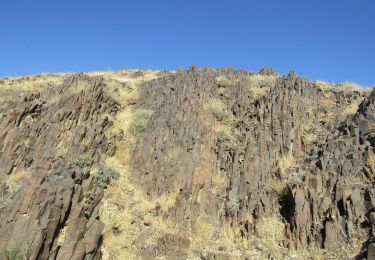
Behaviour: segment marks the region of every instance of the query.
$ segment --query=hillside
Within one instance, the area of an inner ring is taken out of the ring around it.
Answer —
[[[0,238],[0,259],[289,259],[375,259],[375,91],[360,88],[353,84],[336,85],[304,79],[293,73],[281,77],[268,68],[256,73],[230,69],[203,69],[192,67],[188,70],[168,71],[130,70],[73,74],[49,74],[26,77],[0,79]]]

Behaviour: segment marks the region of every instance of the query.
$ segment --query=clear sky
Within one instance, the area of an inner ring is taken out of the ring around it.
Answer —
[[[46,72],[71,72],[130,68],[175,70],[180,67],[188,67],[193,64],[203,67],[228,67],[257,71],[262,67],[271,67],[284,74],[293,69],[300,75],[313,79],[319,79],[331,82],[353,81],[366,86],[375,85],[375,0],[237,0],[228,1],[218,0],[134,0],[130,1],[110,0],[22,0],[0,0],[0,77],[13,76]]]

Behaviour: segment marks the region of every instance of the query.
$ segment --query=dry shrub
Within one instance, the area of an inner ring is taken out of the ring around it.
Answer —
[[[152,116],[153,112],[149,110],[141,109],[134,111],[130,122],[128,126],[127,131],[131,136],[135,137],[145,130],[148,124],[148,123]]]
[[[284,177],[286,177],[286,173],[291,169],[295,168],[297,165],[297,164],[292,154],[290,153],[289,153],[284,156],[280,158],[279,157],[278,163],[281,174]]]
[[[29,174],[27,170],[25,169],[21,169],[14,172],[10,175],[9,176],[6,181],[6,184],[8,188],[8,193],[9,193],[11,197],[17,192],[20,186],[22,180],[29,176]]]
[[[221,76],[217,78],[216,79],[218,86],[223,88],[230,87],[234,85],[234,81],[231,80],[224,76]]]
[[[227,117],[231,114],[230,113],[227,108],[225,104],[219,99],[215,98],[213,98],[205,105],[204,109],[210,111],[215,117],[218,121],[222,121]]]
[[[273,192],[279,196],[281,196],[285,191],[287,187],[286,182],[280,179],[273,178],[268,182],[268,186],[272,192]]]
[[[248,88],[251,95],[254,99],[257,99],[267,94],[270,88],[276,84],[278,77],[273,75],[272,75],[253,74],[255,75],[251,75],[248,79]]]

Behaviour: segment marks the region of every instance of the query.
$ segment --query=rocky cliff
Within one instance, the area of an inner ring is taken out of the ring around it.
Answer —
[[[1,79],[2,94],[0,114],[0,237],[0,259],[206,259],[351,259],[360,258],[375,259],[375,154],[375,92],[346,85],[336,86],[300,78],[293,72],[283,78],[271,70],[252,73],[230,69],[217,70],[193,68],[172,72],[128,71],[66,75],[56,80],[58,76],[46,75],[42,85],[39,78]],[[17,86],[25,86],[25,82],[32,86],[17,94]]]

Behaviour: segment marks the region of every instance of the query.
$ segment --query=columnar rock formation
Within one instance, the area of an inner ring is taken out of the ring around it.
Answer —
[[[145,245],[139,239],[135,246],[139,256],[145,259],[164,257],[171,259],[185,259],[189,256],[205,259],[253,259],[254,255],[247,248],[254,247],[263,258],[277,258],[294,250],[301,252],[306,249],[317,248],[326,249],[338,258],[352,256],[353,249],[358,256],[372,255],[375,232],[375,110],[375,92],[342,90],[338,87],[325,89],[292,73],[251,87],[253,74],[244,71],[200,69],[193,67],[186,71],[166,72],[157,79],[146,82],[140,86],[138,100],[133,108],[153,111],[150,121],[133,146],[129,148],[131,155],[130,178],[148,198],[173,195],[173,204],[162,216],[165,221],[170,221],[179,227],[178,233],[161,234],[155,243]],[[0,191],[5,199],[0,212],[0,235],[3,239],[2,249],[15,240],[27,244],[29,259],[100,259],[104,225],[98,213],[106,190],[94,181],[92,169],[116,152],[118,145],[127,133],[109,134],[112,124],[111,120],[122,107],[108,95],[106,85],[102,78],[78,74],[69,78],[60,86],[47,89],[3,106],[0,122],[0,174],[3,182]],[[276,218],[282,226],[281,238],[274,242],[280,252],[266,251],[261,234],[262,221]],[[204,220],[216,226],[210,241],[217,246],[199,247],[191,234]],[[238,254],[231,252],[218,232],[224,226],[237,231],[235,240],[248,242]],[[10,196],[6,178],[26,169],[28,174],[19,190]],[[73,163],[81,154],[87,154],[92,159],[87,167],[80,168]],[[209,105],[220,102],[223,115],[215,115]],[[342,116],[343,109],[359,102],[353,114]],[[226,79],[230,84],[218,84],[219,77]],[[1,250],[0,259],[6,254]]]

